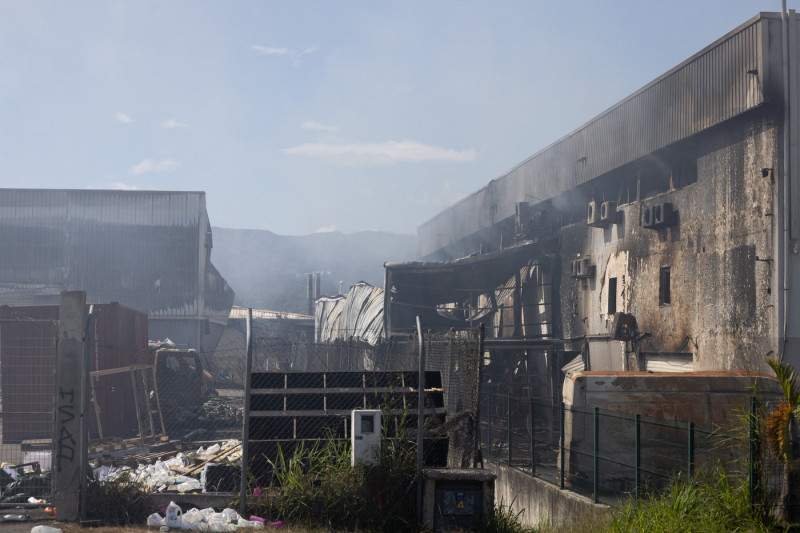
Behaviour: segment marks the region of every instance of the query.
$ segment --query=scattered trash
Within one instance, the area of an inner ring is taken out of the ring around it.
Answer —
[[[55,507],[51,507],[47,506],[49,507],[45,507],[44,512],[46,515],[51,516],[55,516],[57,512],[57,508]]]
[[[182,511],[180,507],[173,501],[166,507],[166,514],[164,524],[165,525],[171,528],[181,528],[182,520]]]
[[[62,529],[48,526],[44,525],[35,526],[31,529],[31,533],[62,533]]]
[[[274,528],[280,528],[284,527],[284,522],[281,521],[271,522],[270,526]]]
[[[2,516],[2,520],[5,522],[22,522],[27,521],[31,518],[27,513],[23,514],[7,514]]]
[[[178,511],[170,509],[178,506],[172,502],[167,508],[167,518],[162,518],[158,513],[154,513],[148,517],[147,522],[148,527],[159,527],[161,532],[166,532],[172,529],[179,529],[195,531],[228,532],[233,532],[239,529],[263,529],[265,525],[265,519],[251,515],[250,520],[243,519],[234,509],[226,508],[217,513],[212,507],[200,510],[193,508],[179,516],[180,520],[177,525],[169,526],[168,518]],[[283,527],[283,522],[275,522],[270,525],[276,528]]]
[[[228,441],[215,444],[206,449],[202,447],[193,452],[179,453],[173,457],[166,460],[157,460],[151,465],[138,464],[135,469],[128,466],[115,467],[105,466],[94,469],[95,478],[102,481],[112,481],[119,478],[126,477],[132,481],[142,483],[155,492],[174,491],[181,493],[200,491],[204,489],[202,481],[193,476],[200,476],[205,464],[214,460],[230,460],[236,457],[241,448],[240,441],[233,439]]]
[[[147,523],[146,521],[148,527],[159,527],[164,525],[164,517],[158,513],[154,513],[147,517]]]

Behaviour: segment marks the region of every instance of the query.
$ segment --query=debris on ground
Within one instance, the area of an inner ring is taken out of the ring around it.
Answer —
[[[227,532],[233,532],[240,528],[259,529],[265,529],[265,520],[259,517],[251,516],[249,521],[232,509],[226,508],[217,513],[213,508],[199,509],[193,508],[183,514],[180,508],[172,501],[166,510],[166,516],[156,513],[151,514],[147,519],[147,527],[159,527],[163,532],[172,529],[178,529],[198,531]],[[274,528],[279,528],[283,526],[283,522],[275,522],[269,525]]]
[[[176,455],[164,460],[158,459],[152,464],[138,463],[136,467],[126,466],[102,466],[94,469],[95,478],[100,481],[112,481],[123,479],[144,484],[155,492],[174,491],[182,493],[200,491],[205,491],[201,475],[207,464],[215,464],[221,462],[232,462],[238,460],[241,456],[241,441],[234,439],[224,442],[216,443],[206,448],[202,446],[194,452],[180,452]]]
[[[21,465],[14,465],[0,464],[0,492],[1,496],[0,503],[36,503],[49,499],[51,488],[51,471],[42,472],[39,464],[34,462]]]

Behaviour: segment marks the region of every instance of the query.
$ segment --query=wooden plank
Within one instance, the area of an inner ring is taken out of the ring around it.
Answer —
[[[137,370],[145,370],[149,369],[152,370],[153,366],[151,365],[146,365],[140,364],[138,365],[132,365],[111,369],[98,370],[90,372],[90,377],[98,377],[117,374]]]

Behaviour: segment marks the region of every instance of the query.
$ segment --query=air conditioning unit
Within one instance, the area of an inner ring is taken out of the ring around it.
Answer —
[[[617,215],[618,215],[616,202],[608,201],[604,202],[600,205],[600,221],[606,225],[612,224],[617,221]]]
[[[664,227],[673,225],[674,219],[673,205],[670,203],[664,203],[662,204],[657,204],[653,206],[653,212],[654,224],[659,227]]]
[[[353,410],[351,413],[351,465],[354,466],[358,463],[367,465],[378,464],[380,460],[381,438],[381,429],[382,427],[380,410]]]
[[[572,260],[574,261],[570,261],[570,277],[577,277],[578,273],[578,260]]]
[[[590,278],[594,276],[595,272],[595,265],[592,265],[589,257],[585,257],[571,262],[570,269],[571,267],[570,277],[577,278]]]
[[[587,224],[592,226],[596,225],[600,222],[600,218],[599,213],[597,202],[593,201],[589,201],[587,208]]]
[[[642,227],[649,229],[658,229],[674,225],[675,221],[675,214],[672,203],[659,203],[645,208],[643,214]]]

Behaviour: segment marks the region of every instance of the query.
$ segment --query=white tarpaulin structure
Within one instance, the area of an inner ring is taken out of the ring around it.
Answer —
[[[317,300],[315,308],[315,336],[316,342],[327,342],[355,338],[373,345],[378,344],[382,336],[383,328],[384,289],[375,287],[365,282],[359,282],[350,288],[347,296],[329,297],[324,297]]]

